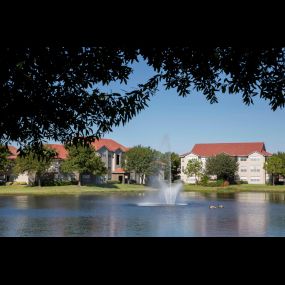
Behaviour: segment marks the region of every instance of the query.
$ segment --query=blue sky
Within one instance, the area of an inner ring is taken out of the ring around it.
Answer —
[[[167,147],[163,143],[165,135],[169,137],[171,149],[180,154],[190,151],[195,143],[234,142],[249,142],[260,141],[265,142],[267,150],[271,152],[281,151],[285,151],[285,134],[283,130],[283,124],[285,117],[285,109],[279,109],[274,112],[270,109],[269,102],[256,98],[254,100],[254,105],[247,106],[242,101],[241,95],[222,94],[218,94],[219,104],[210,104],[202,94],[194,91],[187,97],[183,98],[178,96],[175,89],[166,91],[161,88],[150,101],[149,106],[124,126],[114,128],[112,133],[107,134],[105,138],[111,138],[126,146],[132,146],[140,144],[146,146],[150,146],[161,151],[165,151]],[[137,84],[142,83],[153,74],[152,71],[144,62],[134,64],[134,72],[129,81],[127,86],[119,86],[117,83],[103,88],[107,91],[120,91],[120,89],[129,90],[137,86]]]

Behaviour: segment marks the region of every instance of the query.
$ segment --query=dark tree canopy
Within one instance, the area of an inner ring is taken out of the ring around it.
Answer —
[[[24,155],[19,156],[16,158],[15,165],[13,168],[13,172],[18,175],[26,171],[31,174],[31,173],[35,173],[36,177],[38,181],[38,186],[41,186],[41,182],[43,174],[47,172],[51,165],[53,160],[58,154],[55,150],[49,147],[45,146],[40,150],[43,151],[39,154],[36,150],[35,152],[30,146],[24,148],[23,153]]]
[[[107,173],[107,169],[104,163],[101,159],[97,154],[95,149],[92,145],[84,146],[68,146],[67,144],[66,148],[68,149],[68,155],[67,159],[62,162],[61,166],[61,170],[66,173],[75,171],[79,173],[78,182],[78,186],[81,186],[82,174],[86,173],[87,174],[92,174],[96,175],[101,176]]]
[[[186,96],[194,90],[201,91],[212,104],[218,101],[217,95],[219,91],[223,93],[241,93],[245,104],[251,104],[254,96],[258,96],[268,101],[272,109],[283,108],[285,103],[285,80],[284,76],[285,64],[284,48],[204,48],[182,47],[160,48],[126,48],[96,47],[88,48],[44,47],[38,48],[0,48],[0,144],[6,144],[12,141],[36,146],[49,139],[64,143],[84,138],[88,140],[98,137],[111,130],[113,126],[125,123],[147,106],[147,102],[155,93],[160,82],[164,84],[165,89],[175,88],[179,96]],[[129,92],[108,94],[98,89],[98,84],[106,85],[113,82],[127,83],[132,70],[132,63],[141,57],[155,70],[155,75],[146,82],[141,82],[136,89]]]
[[[5,147],[1,145],[0,146],[0,175],[6,175],[9,170],[10,170],[13,165],[13,161],[12,160],[8,158],[11,154],[9,150]]]
[[[122,166],[126,171],[131,172],[133,171],[134,173],[139,175],[140,177],[140,182],[138,183],[144,183],[145,177],[149,175],[154,175],[159,169],[160,168],[159,159],[161,153],[149,147],[145,147],[140,145],[133,147],[124,154],[122,161]]]

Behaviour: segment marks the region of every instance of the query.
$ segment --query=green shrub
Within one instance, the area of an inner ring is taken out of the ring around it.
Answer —
[[[106,182],[109,184],[120,184],[120,181],[116,180],[110,180]]]
[[[220,179],[219,180],[213,181],[208,182],[207,185],[204,186],[211,187],[219,187],[223,186],[224,182],[224,180]]]
[[[56,180],[45,180],[44,182],[43,180],[42,186],[65,186],[72,185],[76,185],[79,183],[76,181],[72,181]]]
[[[209,177],[207,175],[203,175],[201,178],[200,183],[199,181],[199,185],[206,186],[208,185],[209,181]]]
[[[241,181],[237,181],[236,184],[239,185],[244,184],[248,184],[248,181],[247,181],[239,180]]]
[[[6,186],[9,186],[13,184],[13,182],[6,182]]]
[[[79,183],[76,181],[57,181],[57,186],[65,186],[72,185],[76,185]]]
[[[15,182],[11,182],[13,183],[9,185],[27,185],[27,183],[22,181],[17,182],[16,180]]]

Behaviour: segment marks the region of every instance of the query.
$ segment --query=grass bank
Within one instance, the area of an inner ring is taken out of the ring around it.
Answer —
[[[105,185],[83,186],[79,187],[74,185],[64,186],[34,187],[24,186],[20,185],[4,186],[0,186],[0,195],[67,195],[71,195],[107,193],[129,193],[136,192],[140,193],[148,191],[154,191],[155,189],[143,185],[125,184],[103,184]],[[273,192],[285,193],[285,185],[279,185],[275,186],[267,185],[241,184],[243,185],[232,185],[225,187],[208,187],[197,185],[199,186],[187,184],[182,187],[185,192],[194,192],[194,191],[206,193],[210,193],[217,192],[221,193],[246,192],[268,192],[275,193]]]
[[[142,192],[149,191],[154,189],[141,185],[127,184],[103,184],[105,185],[83,186],[79,187],[74,185],[64,186],[33,187],[17,185],[18,186],[0,186],[0,195],[24,195],[22,194],[29,195],[71,195],[99,193],[121,193]]]
[[[184,191],[188,192],[192,191],[205,192],[253,192],[285,192],[285,185],[276,185],[276,186],[260,184],[262,185],[253,184],[250,184],[232,185],[225,187],[208,187],[197,185],[188,184],[184,185]]]

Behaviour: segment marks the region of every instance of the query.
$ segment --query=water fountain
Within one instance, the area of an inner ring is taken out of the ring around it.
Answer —
[[[169,139],[166,135],[163,142],[166,142],[168,147],[167,152],[169,155],[167,161],[165,165],[168,175],[168,179],[166,180],[159,180],[157,177],[156,184],[159,187],[158,196],[153,198],[150,202],[148,197],[146,202],[137,204],[140,206],[175,206],[188,205],[184,203],[178,203],[177,200],[179,193],[182,188],[182,183],[176,183],[172,184],[171,165],[171,155]]]

